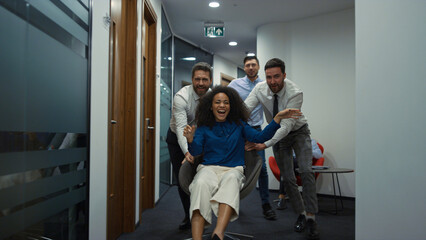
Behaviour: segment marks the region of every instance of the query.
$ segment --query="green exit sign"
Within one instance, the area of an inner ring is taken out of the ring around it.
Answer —
[[[224,27],[209,26],[205,26],[204,29],[205,37],[223,37],[224,35]]]

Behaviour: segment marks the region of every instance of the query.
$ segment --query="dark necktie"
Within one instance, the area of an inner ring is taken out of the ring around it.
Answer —
[[[276,94],[274,94],[274,98],[273,111],[273,117],[275,117],[275,116],[278,112],[278,95]]]

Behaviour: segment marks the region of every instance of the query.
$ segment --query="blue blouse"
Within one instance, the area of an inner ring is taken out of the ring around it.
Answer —
[[[242,125],[227,121],[225,122],[216,122],[212,128],[205,126],[198,127],[194,135],[193,142],[189,144],[189,152],[194,156],[204,153],[202,165],[217,165],[230,167],[241,166],[245,165],[244,158],[244,150],[245,140],[257,143],[262,143],[272,138],[276,131],[281,126],[274,121],[273,121],[261,132],[258,131],[249,126],[247,123],[242,121]]]

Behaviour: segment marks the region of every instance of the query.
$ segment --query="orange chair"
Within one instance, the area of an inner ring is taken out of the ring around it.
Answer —
[[[269,159],[269,165],[272,172],[277,180],[280,181],[280,172],[279,168],[277,164],[274,156],[270,156]],[[323,166],[324,164],[324,157],[322,157],[318,159],[313,158],[312,163],[313,166]],[[297,172],[295,172],[297,183],[300,186],[302,186],[301,178]],[[324,153],[324,149],[322,145],[319,143],[317,143],[322,153]],[[315,173],[315,179],[317,179],[319,174],[320,173]]]

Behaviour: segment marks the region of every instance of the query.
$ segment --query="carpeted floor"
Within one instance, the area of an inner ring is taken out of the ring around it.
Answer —
[[[260,199],[258,191],[254,190],[252,193],[241,201],[240,212],[240,218],[228,225],[227,231],[252,235],[255,239],[264,240],[271,240],[280,239],[291,240],[306,239],[305,233],[298,233],[293,231],[293,225],[297,218],[290,205],[284,210],[275,210],[277,217],[277,221],[268,221],[263,217]],[[141,217],[141,221],[135,232],[124,234],[118,239],[122,240],[180,240],[190,238],[192,233],[189,230],[185,231],[179,231],[178,226],[184,216],[176,186],[169,189],[157,204],[155,208],[144,211]],[[319,196],[319,207],[320,211],[316,217],[320,230],[322,240],[348,240],[355,239],[355,203],[354,199],[344,199],[344,209],[336,215],[324,211],[327,210],[335,210],[335,205],[334,198],[327,196]],[[272,202],[278,196],[278,192],[271,192],[270,197],[273,207],[274,209],[276,204]],[[205,231],[210,233],[214,226],[212,226]],[[338,207],[341,207],[339,200]],[[242,240],[247,238],[239,238]]]

